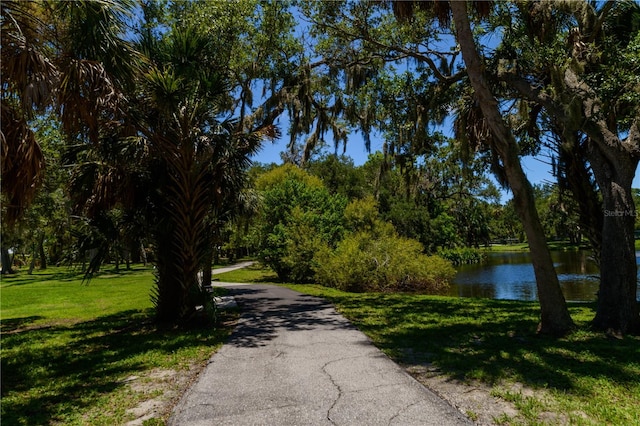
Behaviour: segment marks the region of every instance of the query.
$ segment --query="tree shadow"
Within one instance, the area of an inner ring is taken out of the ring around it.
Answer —
[[[188,347],[220,344],[228,334],[224,329],[205,328],[185,330],[161,330],[154,325],[150,311],[127,311],[71,325],[59,325],[16,332],[2,336],[2,380],[1,387],[3,424],[28,424],[33,425],[58,423],[63,424],[67,416],[76,414],[92,404],[96,395],[108,393],[124,385],[123,379],[144,369],[152,368],[155,354],[171,354]]]
[[[59,281],[72,281],[84,278],[85,274],[79,266],[69,266],[67,267],[54,267],[43,270],[37,270],[30,275],[23,271],[17,273],[12,275],[6,275],[2,276],[2,287],[7,287],[20,286],[54,280]],[[94,279],[99,277],[106,278],[114,276],[123,276],[135,274],[146,268],[139,265],[134,265],[129,269],[110,269],[104,268],[94,275]]]
[[[323,329],[356,329],[351,323],[335,312],[332,304],[325,300],[317,297],[301,294],[285,288],[272,286],[269,292],[265,286],[252,286],[250,287],[235,287],[231,291],[243,312],[236,328],[230,337],[228,344],[241,347],[257,347],[264,346],[271,340],[275,339],[282,330],[291,331],[303,331]]]
[[[36,321],[45,318],[42,316],[28,316],[30,317],[15,318],[7,319],[3,319],[0,322],[0,333],[4,334],[6,333],[10,333],[30,327],[28,326]]]
[[[508,377],[535,388],[546,388],[581,394],[590,392],[580,379],[584,377],[602,377],[623,386],[637,387],[639,382],[640,339],[631,336],[621,340],[612,340],[601,334],[580,332],[566,338],[560,339],[537,335],[534,330],[540,313],[537,304],[529,302],[499,301],[484,300],[480,303],[469,300],[454,301],[449,298],[410,298],[391,295],[356,296],[338,297],[333,299],[361,331],[373,336],[375,344],[401,364],[435,364],[444,372],[458,379],[479,379],[490,384],[495,384]],[[571,305],[571,309],[593,309],[580,304]],[[371,318],[381,318],[375,322]]]

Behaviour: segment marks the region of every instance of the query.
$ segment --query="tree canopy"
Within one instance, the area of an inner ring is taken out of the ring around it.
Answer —
[[[290,150],[300,150],[300,156],[290,156],[307,172],[288,166],[262,174],[255,189],[269,213],[260,220],[280,230],[258,233],[264,258],[276,259],[265,251],[296,247],[297,258],[282,256],[272,265],[283,279],[308,277],[314,267],[308,255],[324,244],[335,250],[347,227],[343,216],[348,200],[374,199],[382,221],[391,222],[402,236],[419,239],[425,252],[486,244],[498,235],[497,223],[526,238],[532,250],[542,311],[541,332],[561,335],[573,329],[546,242],[545,231],[568,227],[582,230],[568,238],[587,237],[602,270],[595,327],[617,333],[640,331],[636,290],[637,270],[634,245],[635,205],[631,187],[640,156],[640,8],[636,2],[499,2],[327,1],[309,2],[242,0],[235,2],[119,2],[100,0],[84,2],[2,2],[2,135],[3,259],[6,230],[22,220],[37,224],[37,216],[50,202],[37,194],[43,183],[53,186],[44,166],[69,169],[67,188],[79,246],[75,258],[88,260],[91,273],[111,251],[149,244],[159,270],[156,297],[159,319],[186,323],[203,300],[201,271],[208,270],[225,223],[248,208],[251,157],[263,140],[288,133]],[[363,132],[367,147],[374,131],[384,139],[383,151],[360,170],[332,155],[314,162],[317,146],[343,146],[354,131]],[[559,189],[533,188],[522,169],[523,155],[548,155]],[[495,188],[485,177],[487,169],[514,194],[510,206],[497,206]],[[62,140],[59,157],[52,155],[52,141],[45,128]],[[287,118],[288,128],[277,127],[279,117]]]

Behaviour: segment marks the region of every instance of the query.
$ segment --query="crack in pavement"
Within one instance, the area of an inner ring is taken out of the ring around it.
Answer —
[[[370,340],[330,307],[327,302],[280,287],[265,285],[252,285],[233,289],[244,313],[227,343],[213,356],[198,380],[176,407],[167,424],[184,426],[223,423],[235,424],[322,425],[389,424],[424,425],[424,419],[435,420],[437,426],[470,425],[450,406],[445,404],[412,378],[372,344]]]
[[[410,408],[419,404],[423,402],[422,400],[418,400],[405,406],[398,410],[399,411],[395,414],[389,419],[388,426],[391,426],[396,418],[398,417],[404,412]]]
[[[372,386],[359,388],[348,391],[345,391],[336,381],[331,373],[326,369],[331,365],[340,362],[351,360],[372,358],[372,355],[359,355],[355,356],[345,357],[328,361],[322,365],[321,370],[329,379],[332,385],[338,390],[338,394],[327,411],[326,416],[327,420],[336,425],[335,421],[331,417],[331,413],[334,409],[342,397],[347,394],[351,394],[368,391],[374,389],[390,387],[401,385],[402,381],[387,383],[385,383]],[[398,416],[409,407],[420,402],[420,401],[411,403],[407,406],[400,409],[390,420],[390,425],[392,420],[392,419]]]
[[[342,396],[343,392],[341,386],[337,383],[333,377],[326,369],[329,365],[335,362],[345,360],[351,358],[346,358],[338,360],[332,360],[327,362],[321,367],[321,371],[327,376],[334,387],[338,390],[338,394],[334,400],[332,404],[328,409],[326,413],[326,418],[332,425],[336,425],[336,424],[331,417],[331,412],[334,408]]]

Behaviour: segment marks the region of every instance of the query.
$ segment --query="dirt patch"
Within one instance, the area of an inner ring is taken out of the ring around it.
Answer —
[[[470,419],[477,425],[481,426],[511,424],[566,424],[570,421],[568,414],[539,410],[535,420],[525,419],[519,411],[515,404],[495,395],[500,394],[518,395],[518,399],[531,399],[540,402],[542,406],[548,406],[547,402],[552,399],[545,389],[534,389],[519,383],[502,384],[497,386],[491,386],[478,382],[472,382],[462,381],[445,374],[433,364],[402,364],[406,371],[421,383],[447,401]],[[573,416],[586,418],[585,413],[573,412]]]
[[[180,370],[164,369],[153,369],[140,376],[130,376],[123,380],[136,394],[142,394],[142,400],[138,405],[126,411],[135,418],[130,421],[125,426],[141,426],[146,421],[155,418],[165,423],[171,414],[174,407],[182,396],[195,381],[206,364],[193,364],[187,369]]]
[[[405,370],[421,383],[446,400],[478,425],[491,425],[498,424],[498,419],[513,418],[518,417],[518,411],[513,404],[502,399],[492,396],[490,386],[479,383],[469,384],[445,375],[437,368],[430,364],[424,365],[405,365]]]

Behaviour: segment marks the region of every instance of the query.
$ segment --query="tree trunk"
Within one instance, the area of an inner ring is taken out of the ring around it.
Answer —
[[[212,269],[215,247],[213,247],[208,251],[206,257],[205,255],[205,260],[202,273],[202,287],[208,287],[212,285]]]
[[[177,324],[185,324],[192,320],[196,314],[196,307],[205,304],[206,295],[200,287],[199,272],[206,256],[209,240],[206,219],[210,203],[209,190],[205,176],[206,168],[195,163],[195,148],[184,140],[180,146],[166,144],[161,146],[166,150],[162,154],[167,161],[167,172],[170,178],[166,187],[164,209],[166,220],[158,231],[160,236],[156,243],[158,254],[158,289],[156,309],[159,321]]]
[[[640,156],[640,128],[637,120],[631,125],[626,140],[620,139],[615,122],[610,124],[603,118],[602,101],[594,90],[569,67],[565,70],[564,82],[574,95],[582,97],[582,129],[589,136],[587,155],[602,195],[603,205],[602,238],[600,264],[600,284],[596,314],[592,324],[594,328],[615,334],[640,333],[640,317],[637,299],[637,267],[635,253],[634,231],[636,210],[631,192],[631,187]]]
[[[29,267],[27,273],[28,275],[32,275],[33,271],[34,270],[37,257],[37,253],[36,248],[34,243],[33,247],[31,259]]]
[[[15,272],[12,267],[12,259],[11,255],[6,247],[2,246],[0,249],[0,254],[2,269],[2,273],[3,275],[10,274],[14,274]]]
[[[45,236],[43,232],[38,241],[38,249],[40,261],[40,269],[43,270],[47,269],[47,265],[46,254],[44,248],[44,244]]]
[[[602,248],[603,208],[596,189],[591,181],[591,177],[588,171],[587,156],[580,144],[579,137],[576,132],[565,137],[559,126],[555,133],[563,136],[561,145],[559,149],[560,158],[565,168],[565,176],[560,176],[561,187],[567,187],[571,192],[578,205],[579,222],[591,245],[594,260],[599,266]],[[576,237],[578,244],[581,240],[582,232]]]
[[[640,316],[637,299],[637,269],[634,234],[636,210],[632,196],[631,187],[638,161],[623,149],[619,149],[616,158],[608,159],[594,143],[590,152],[590,161],[603,198],[604,217],[602,231],[602,251],[600,261],[600,269],[601,273],[596,314],[592,324],[595,329],[615,334],[640,333]]]
[[[142,258],[143,265],[146,267],[148,262],[146,251],[145,246],[144,248],[144,244],[141,240],[140,245],[140,254]]]
[[[539,333],[559,336],[567,334],[575,327],[569,313],[559,283],[534,202],[533,190],[521,167],[516,140],[503,120],[497,103],[484,76],[482,62],[476,48],[467,14],[467,2],[450,1],[456,32],[457,41],[460,45],[469,78],[479,101],[482,112],[492,133],[494,142],[493,146],[502,161],[508,182],[513,192],[515,208],[522,223],[529,242],[532,261],[535,273],[541,310],[541,319],[538,329]]]

